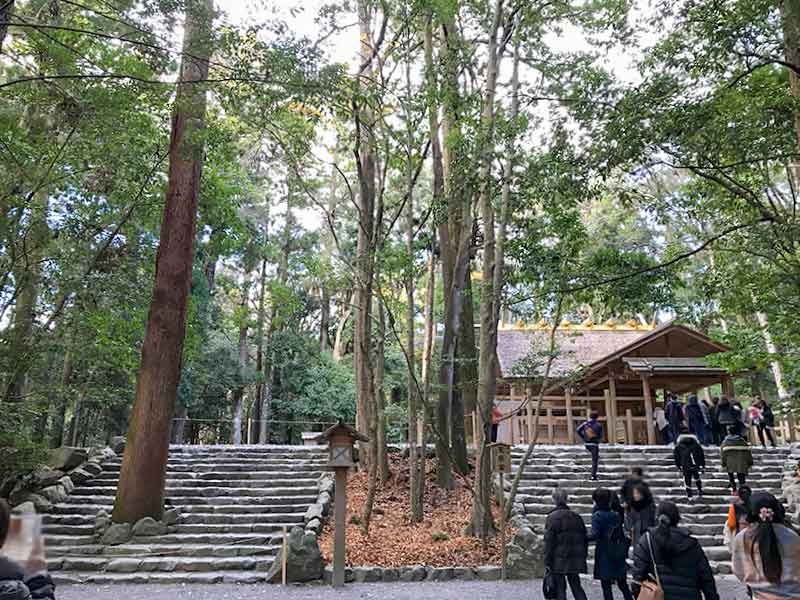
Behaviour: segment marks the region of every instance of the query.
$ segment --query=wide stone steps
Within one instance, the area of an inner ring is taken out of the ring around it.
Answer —
[[[218,569],[210,572],[153,572],[141,571],[132,573],[80,572],[75,571],[63,572],[56,571],[51,574],[56,585],[81,584],[106,585],[148,584],[170,586],[186,585],[225,584],[235,584],[240,585],[261,583],[266,581],[266,570],[242,571],[223,571]]]
[[[222,446],[218,447],[172,447],[167,466],[165,501],[181,511],[178,520],[163,536],[135,537],[129,542],[118,546],[102,546],[94,534],[96,517],[99,511],[112,512],[122,461],[119,457],[104,464],[102,473],[92,480],[75,488],[66,501],[57,505],[42,520],[48,551],[48,565],[58,583],[217,583],[251,583],[263,580],[281,544],[283,531],[303,525],[306,509],[317,500],[319,478],[324,472],[327,451],[318,449],[277,447]]]
[[[730,573],[730,552],[723,542],[723,529],[731,499],[728,475],[722,468],[719,448],[705,448],[706,468],[703,477],[703,497],[687,500],[682,474],[675,467],[672,447],[629,447],[601,445],[598,481],[591,481],[589,477],[591,462],[588,452],[581,446],[545,446],[537,447],[525,466],[515,501],[517,506],[522,508],[527,519],[535,525],[543,526],[553,507],[551,497],[553,488],[559,486],[568,493],[570,508],[578,512],[589,526],[593,507],[591,493],[601,485],[617,492],[633,466],[642,467],[656,501],[668,499],[676,502],[682,517],[680,526],[689,530],[701,543],[715,572],[722,574]],[[783,474],[792,468],[788,449],[768,449],[753,448],[755,464],[748,476],[748,484],[755,490],[769,491],[781,499],[781,482]],[[516,447],[512,449],[512,465],[515,472],[520,468],[524,454],[524,448]],[[513,475],[506,478],[505,490],[510,490]]]

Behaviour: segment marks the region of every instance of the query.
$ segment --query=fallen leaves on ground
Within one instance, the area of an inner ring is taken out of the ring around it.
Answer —
[[[407,461],[399,453],[389,455],[391,476],[386,483],[378,487],[368,536],[364,536],[360,523],[349,522],[355,514],[361,517],[367,494],[368,478],[366,471],[350,475],[347,491],[347,565],[352,566],[369,565],[391,567],[420,564],[434,567],[496,565],[501,564],[499,535],[491,539],[485,552],[479,539],[461,534],[470,519],[472,499],[471,495],[472,477],[468,477],[468,485],[459,477],[454,477],[455,489],[449,491],[439,488],[435,482],[435,465],[433,460],[426,461],[427,472],[423,523],[415,524],[410,523],[409,469]],[[320,546],[327,562],[332,562],[334,520],[331,516],[321,535]],[[494,506],[495,520],[499,519],[498,507]],[[512,534],[510,525],[507,529],[508,540]]]

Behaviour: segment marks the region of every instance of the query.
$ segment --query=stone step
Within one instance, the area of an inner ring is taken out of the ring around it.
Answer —
[[[272,487],[276,485],[288,485],[287,482],[298,482],[305,485],[312,486],[317,484],[321,472],[304,472],[297,477],[288,477],[289,473],[271,474],[264,478],[254,479],[229,479],[225,477],[226,473],[214,473],[214,479],[187,478],[183,479],[175,479],[169,476],[166,480],[166,489],[177,488],[198,488],[231,487],[263,488]],[[95,479],[80,485],[79,490],[117,486],[117,480],[110,481]]]
[[[167,572],[107,573],[97,573],[70,571],[57,571],[52,573],[55,585],[85,584],[106,585],[146,584],[161,585],[165,586],[214,584],[251,584],[265,582],[266,578],[266,571],[225,571],[216,570],[208,572]]]
[[[255,514],[288,513],[298,512],[300,507],[304,508],[315,502],[316,498],[312,497],[310,501],[291,501],[285,504],[219,504],[215,505],[201,504],[183,504],[179,506],[181,514]],[[90,516],[94,518],[101,509],[110,513],[113,506],[112,502],[105,505],[82,504],[74,505],[57,504],[49,515]]]
[[[48,557],[54,558],[85,557],[131,557],[135,558],[156,557],[201,557],[274,556],[282,546],[276,544],[270,545],[272,538],[263,538],[265,543],[261,544],[254,544],[234,543],[229,545],[219,544],[167,543],[139,544],[131,543],[118,546],[88,545],[56,546],[48,550]],[[248,541],[249,537],[243,540]]]
[[[263,464],[260,469],[244,471],[223,471],[219,470],[204,472],[200,472],[193,470],[179,470],[169,469],[166,478],[176,480],[197,480],[218,479],[221,472],[225,472],[225,479],[233,480],[266,479],[278,475],[285,478],[286,473],[314,473],[306,477],[318,477],[327,471],[318,466],[307,465],[288,466],[284,469],[277,467],[270,467]],[[93,481],[119,481],[119,470],[106,469],[103,473],[94,478]]]
[[[274,490],[263,490],[264,494],[257,496],[232,497],[229,495],[216,497],[199,495],[199,490],[195,490],[195,494],[190,496],[181,496],[181,502],[185,504],[202,505],[235,504],[301,504],[305,503],[312,504],[317,500],[317,486],[306,488],[292,488],[284,489],[285,493],[273,495]],[[106,508],[113,505],[115,494],[91,495],[77,495],[73,493],[69,497],[67,502],[57,505],[60,506],[95,505],[99,508]]]
[[[47,559],[48,571],[52,572],[61,570],[72,571],[84,571],[114,573],[156,572],[212,572],[220,570],[232,571],[239,570],[257,570],[266,572],[271,565],[273,560],[272,556],[257,557],[253,556],[219,557],[215,556],[197,557],[166,556],[162,557],[105,557],[101,556],[93,557],[72,556]]]
[[[520,487],[514,502],[530,504],[549,503],[551,498],[552,488],[526,488]],[[713,493],[713,489],[704,487],[704,501],[708,504],[712,503],[727,506],[733,501],[730,491],[726,489],[719,493]],[[656,503],[661,499],[667,499],[672,500],[685,498],[685,489],[676,487],[671,490],[664,488],[660,490],[652,490]],[[565,488],[567,490],[569,502],[579,504],[592,504],[591,490],[572,490]],[[766,491],[776,496],[779,500],[783,500],[780,489],[758,488],[759,491]]]
[[[174,503],[179,503],[178,499],[185,497],[193,497],[200,495],[208,497],[280,495],[284,496],[293,495],[306,495],[317,492],[317,480],[298,479],[296,480],[282,480],[273,482],[275,487],[256,488],[244,487],[208,487],[204,488],[188,487],[168,487],[165,492],[166,498]],[[116,496],[117,486],[81,487],[73,491],[70,496]],[[294,494],[288,491],[294,489]]]
[[[687,528],[690,532],[707,535],[718,535],[722,533],[724,524],[728,515],[721,515],[707,514],[705,515],[696,515],[691,518],[681,519],[680,527]],[[547,518],[546,514],[533,513],[525,515],[527,519],[535,524],[544,524]],[[591,520],[591,513],[585,512],[580,515],[588,526],[590,526]]]
[[[49,554],[51,549],[64,546],[81,546],[94,544],[96,540],[94,535],[71,535],[45,534],[45,545]]]
[[[521,480],[519,489],[545,490],[547,494],[551,493],[554,487],[559,486],[576,493],[580,490],[593,490],[600,486],[617,491],[621,488],[622,480],[618,478],[602,477],[597,481],[593,481],[588,478],[571,480],[551,478],[532,480]],[[677,476],[673,479],[667,480],[662,479],[654,481],[648,479],[649,486],[654,495],[660,495],[666,498],[670,495],[683,495],[685,486],[683,478]],[[727,477],[714,479],[702,478],[704,489],[717,490],[720,495],[724,491],[729,494],[729,481]],[[780,493],[780,477],[772,481],[764,481],[756,487],[760,490],[765,490]],[[510,489],[511,483],[506,478],[506,489]]]
[[[278,524],[302,522],[306,510],[302,512],[246,513],[226,513],[222,514],[214,513],[194,513],[182,514],[179,519],[180,524],[199,524],[206,523],[210,524],[243,523],[249,523],[255,521],[261,524]],[[47,526],[72,525],[89,525],[94,526],[95,520],[95,515],[64,515],[44,514],[43,519],[43,525]],[[299,507],[291,506],[290,510],[295,510]]]
[[[176,457],[169,457],[167,461],[167,468],[190,466],[194,467],[211,466],[222,468],[230,466],[259,466],[290,467],[294,464],[313,466],[324,469],[328,458],[307,460],[286,458],[282,459],[277,459],[248,456],[237,457],[233,456],[200,456],[190,458]],[[103,462],[103,467],[121,467],[122,459],[111,459]]]
[[[587,482],[595,486],[620,486],[625,479],[617,474],[605,472],[601,468],[598,472],[598,481],[591,481],[589,477],[589,469],[583,472],[571,473],[544,472],[522,474],[521,481],[535,483],[543,481],[558,480],[562,481],[565,487],[575,485],[580,482]],[[647,483],[652,487],[672,487],[683,481],[683,476],[676,471],[670,476],[647,476]],[[727,474],[707,472],[701,475],[702,480],[712,486],[723,487],[730,484]],[[758,475],[752,473],[747,475],[747,480],[751,487],[760,487],[761,483],[776,484],[781,481],[782,477],[776,475],[772,476]]]
[[[685,498],[673,498],[680,512],[682,518],[689,518],[690,515],[711,514],[717,514],[726,517],[730,504],[729,502],[704,496],[702,499],[695,499],[692,503],[687,503]],[[544,501],[544,498],[534,502],[523,502],[527,513],[548,514],[553,510],[553,503]],[[580,512],[591,514],[594,506],[590,498],[588,502],[581,502],[574,498],[569,498],[569,507],[573,510]]]
[[[276,523],[240,523],[228,524],[206,523],[180,523],[175,526],[175,534],[225,534],[232,533],[245,534],[249,533],[262,534],[279,534],[285,526],[287,530],[291,530],[295,526],[303,526],[302,518],[296,522]]]
[[[601,450],[626,454],[645,454],[649,455],[670,454],[674,451],[674,446],[656,445],[630,445],[618,444],[614,445],[604,443],[600,444]],[[537,444],[534,450],[534,454],[543,454],[550,453],[557,454],[586,452],[583,444]],[[789,454],[791,450],[790,446],[779,446],[775,448],[765,448],[755,444],[752,448],[755,454]],[[524,455],[528,449],[528,445],[519,444],[512,446],[511,451],[513,455]],[[707,452],[719,454],[720,450],[718,446],[710,445],[704,448]]]

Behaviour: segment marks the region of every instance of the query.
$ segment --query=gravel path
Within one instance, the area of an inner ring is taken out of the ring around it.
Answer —
[[[386,600],[479,600],[495,598],[506,600],[541,600],[541,580],[521,582],[468,582],[347,585],[343,591],[334,591],[329,586],[315,585],[290,587],[284,590],[281,586],[259,585],[180,585],[168,586],[140,585],[118,586],[62,586],[57,593],[58,600],[216,600],[320,600],[343,599]],[[717,581],[719,596],[725,600],[746,600],[747,596],[743,588],[737,581],[726,578]],[[590,600],[600,600],[602,596],[599,584],[584,579],[584,585]],[[617,590],[616,598],[622,598]]]

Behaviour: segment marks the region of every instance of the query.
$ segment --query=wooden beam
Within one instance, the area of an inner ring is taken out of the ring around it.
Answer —
[[[626,424],[627,444],[631,445],[635,444],[635,439],[634,435],[633,422],[632,410],[630,408],[626,410]]]
[[[567,422],[567,428],[568,444],[575,444],[575,439],[574,424],[572,410],[572,391],[570,387],[565,390],[565,402]]]
[[[611,404],[611,416],[612,420],[611,423],[610,434],[613,435],[613,443],[618,442],[618,434],[617,425],[618,417],[617,394],[615,376],[613,372],[609,372],[609,392]]]
[[[642,374],[642,382],[645,401],[645,407],[647,430],[647,441],[648,445],[653,445],[656,443],[655,432],[655,428],[653,420],[653,415],[654,411],[652,393],[648,376]]]
[[[548,440],[548,444],[554,444],[554,423],[553,418],[552,407],[548,406],[546,410],[547,418]]]
[[[613,415],[613,411],[611,407],[611,396],[609,390],[604,390],[605,394],[606,418],[606,428],[608,440],[608,443],[613,445],[616,444],[615,427]]]

